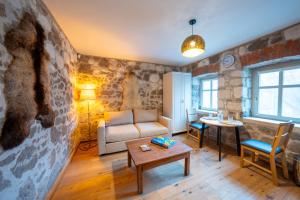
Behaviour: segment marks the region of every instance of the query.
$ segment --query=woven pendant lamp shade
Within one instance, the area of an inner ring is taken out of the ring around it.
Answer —
[[[182,55],[186,57],[195,57],[203,53],[204,53],[205,49],[205,43],[202,37],[198,35],[192,35],[188,37],[183,41],[181,48]]]
[[[181,48],[181,52],[184,57],[195,57],[205,52],[205,42],[203,38],[199,35],[194,35],[193,32],[193,25],[197,22],[195,21],[197,20],[193,19],[189,21],[189,23],[192,27],[192,35],[186,38],[183,42]]]

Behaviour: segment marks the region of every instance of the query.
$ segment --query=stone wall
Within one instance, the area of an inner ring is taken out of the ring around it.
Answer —
[[[96,101],[91,101],[90,104],[91,128],[92,138],[95,138],[97,122],[102,115],[104,111],[116,111],[135,108],[152,109],[157,109],[162,114],[162,96],[163,92],[162,87],[162,82],[163,74],[172,71],[178,71],[179,69],[175,67],[167,66],[156,64],[133,61],[97,57],[82,55],[80,55],[78,62],[78,70],[77,81],[79,92],[80,94],[80,89],[86,85],[93,85],[96,92]],[[80,116],[80,129],[82,133],[82,140],[87,140],[87,132],[88,128],[87,117],[87,102],[83,101],[78,101]]]
[[[52,93],[51,105],[56,114],[55,124],[53,128],[44,129],[37,120],[31,126],[29,137],[20,145],[10,150],[4,151],[0,146],[0,199],[43,199],[53,184],[62,168],[79,142],[79,135],[74,132],[77,122],[77,118],[76,111],[73,100],[73,79],[76,69],[77,55],[67,39],[60,29],[47,9],[40,0],[1,0],[0,3],[0,131],[2,128],[6,111],[6,104],[3,92],[4,85],[3,81],[5,72],[12,58],[4,46],[4,37],[6,32],[20,20],[24,11],[28,11],[35,14],[39,22],[44,28],[46,35],[45,47],[50,56],[49,70]]]
[[[183,71],[192,72],[194,80],[209,73],[217,73],[219,81],[218,108],[224,112],[225,117],[229,114],[233,115],[236,119],[251,116],[251,69],[258,67],[262,67],[271,64],[287,62],[296,60],[300,60],[300,23],[282,30],[242,45],[225,51],[218,54],[183,67]],[[247,122],[242,130],[241,135],[242,139],[251,137],[270,142],[272,141],[276,127],[260,123],[261,124]],[[300,133],[294,132],[288,145],[288,152],[289,158],[295,154],[300,154]],[[235,147],[235,135],[233,134],[233,130],[224,130],[223,139],[225,143],[234,147]],[[233,55],[235,58],[235,63],[229,67],[224,67],[221,61],[226,55]],[[197,95],[199,88],[199,82],[193,80],[193,94],[193,103],[199,102],[199,95]],[[198,105],[193,105],[194,109],[198,107]]]

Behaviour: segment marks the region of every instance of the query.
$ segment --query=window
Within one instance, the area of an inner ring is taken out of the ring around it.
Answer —
[[[211,78],[209,79],[201,79],[200,82],[200,109],[207,110],[217,110],[218,102],[218,79],[216,78]]]
[[[269,70],[260,70],[254,71],[253,92],[253,112],[254,116],[273,119],[284,120],[291,120],[296,122],[300,122],[300,66],[296,67],[275,69]]]

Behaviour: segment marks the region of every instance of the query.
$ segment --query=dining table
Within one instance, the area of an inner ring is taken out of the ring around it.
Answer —
[[[216,117],[202,117],[198,120],[202,123],[201,134],[199,142],[199,148],[202,148],[203,144],[203,140],[204,134],[205,125],[213,126],[217,127],[217,143],[219,147],[219,161],[221,161],[222,144],[221,140],[222,134],[222,128],[234,128],[235,132],[236,139],[236,143],[237,155],[240,156],[241,147],[240,146],[240,133],[239,128],[243,126],[243,124],[241,121],[237,120],[221,120]]]

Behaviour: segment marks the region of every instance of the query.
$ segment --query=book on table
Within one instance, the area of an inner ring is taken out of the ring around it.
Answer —
[[[176,144],[176,141],[173,139],[169,137],[160,136],[156,136],[158,137],[152,138],[151,143],[161,146],[165,148],[170,148]]]

